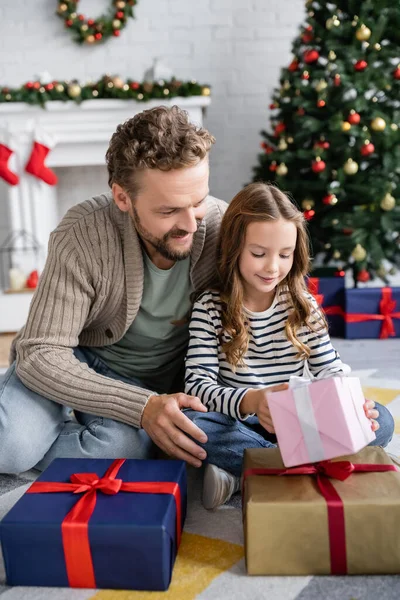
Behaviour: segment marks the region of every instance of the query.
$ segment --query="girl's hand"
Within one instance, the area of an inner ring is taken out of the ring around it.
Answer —
[[[379,417],[379,411],[374,408],[375,406],[375,402],[371,400],[366,400],[364,404],[364,408],[366,415],[371,421],[371,425],[372,429],[374,432],[378,430],[380,426],[379,427],[379,423],[375,420]]]
[[[240,409],[242,414],[250,414],[255,413],[257,416],[261,425],[270,433],[274,434],[275,431],[268,404],[268,393],[285,390],[288,389],[288,384],[286,383],[259,389],[251,389],[246,393],[241,402]]]

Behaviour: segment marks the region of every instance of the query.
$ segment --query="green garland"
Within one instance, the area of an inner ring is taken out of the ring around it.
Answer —
[[[97,99],[109,99],[134,100],[140,102],[145,102],[152,99],[165,99],[178,97],[205,96],[210,96],[210,86],[202,85],[194,80],[183,82],[174,78],[169,81],[147,82],[140,82],[130,79],[124,80],[118,76],[104,75],[99,81],[87,83],[83,86],[77,81],[55,81],[45,84],[38,81],[30,81],[18,88],[0,87],[0,103],[23,102],[44,107],[48,101],[68,101],[72,100],[79,104],[83,101]]]
[[[113,0],[109,11],[109,15],[103,15],[96,19],[88,18],[77,12],[78,4],[78,0],[59,0],[57,15],[64,20],[65,27],[73,33],[75,41],[79,43],[94,44],[101,42],[112,36],[118,37],[121,31],[126,26],[128,18],[134,18],[133,7],[136,3],[136,0]]]

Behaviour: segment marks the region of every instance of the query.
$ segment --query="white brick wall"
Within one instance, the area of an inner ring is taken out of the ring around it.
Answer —
[[[47,71],[56,79],[96,79],[106,72],[141,79],[155,56],[161,56],[174,71],[177,78],[195,78],[202,82],[211,84],[213,89],[212,102],[205,119],[205,124],[218,140],[212,152],[211,169],[211,189],[213,194],[228,200],[252,177],[251,168],[255,163],[260,141],[259,131],[268,125],[268,107],[272,90],[277,83],[281,67],[290,61],[291,42],[305,14],[303,0],[139,0],[135,9],[136,19],[131,20],[119,39],[113,39],[98,47],[82,47],[72,42],[69,33],[64,31],[62,21],[54,14],[57,4],[55,0],[38,2],[27,0],[15,0],[0,4],[0,84],[17,85],[30,79],[38,72]],[[91,176],[77,168],[71,183],[67,170],[60,170],[60,181],[62,185],[65,205],[83,200],[87,195],[101,191],[106,184],[105,172],[97,168]],[[110,5],[108,0],[81,0],[79,9],[87,16],[97,16]]]

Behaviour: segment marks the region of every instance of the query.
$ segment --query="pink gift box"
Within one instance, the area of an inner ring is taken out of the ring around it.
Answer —
[[[288,467],[330,459],[358,452],[376,438],[371,428],[371,422],[366,415],[364,409],[365,400],[359,379],[355,377],[333,377],[310,382],[306,380],[299,380],[287,390],[268,394],[268,402],[284,465]]]

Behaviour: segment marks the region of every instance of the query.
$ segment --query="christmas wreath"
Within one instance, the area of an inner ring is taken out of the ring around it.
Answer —
[[[59,4],[57,13],[64,21],[66,28],[70,29],[74,36],[75,41],[79,43],[92,44],[99,43],[112,36],[118,37],[121,31],[126,25],[129,17],[134,17],[133,8],[137,0],[113,0],[108,15],[103,15],[95,19],[91,18],[87,18],[82,14],[78,13],[77,9],[79,0],[59,0]]]

